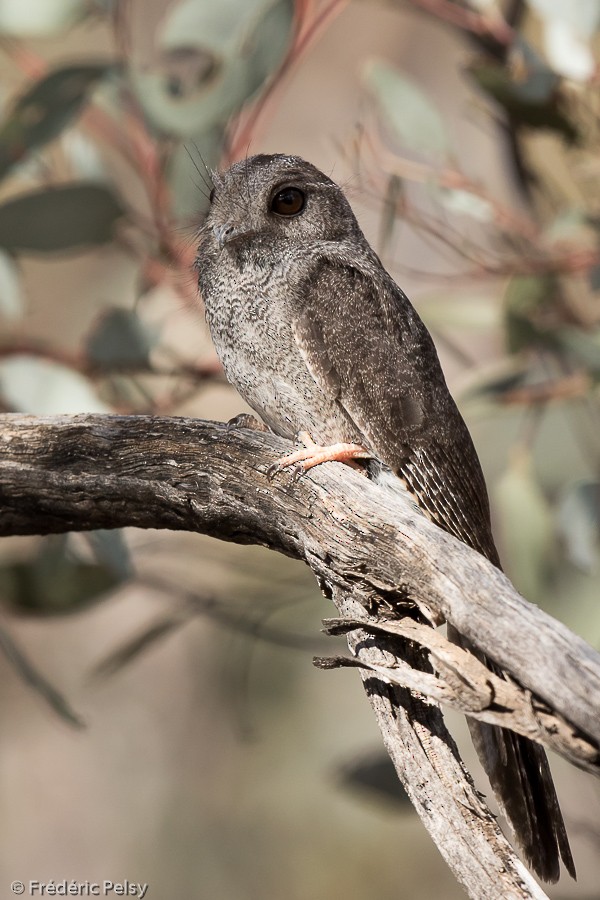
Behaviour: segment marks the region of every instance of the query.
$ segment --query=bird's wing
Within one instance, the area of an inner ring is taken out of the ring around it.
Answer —
[[[298,294],[305,299],[293,322],[296,341],[311,375],[325,395],[336,400],[353,421],[369,446],[386,462],[391,465],[390,457],[397,453],[398,444],[411,433],[426,427],[423,388],[426,380],[419,375],[420,360],[413,364],[409,360],[413,338],[409,329],[403,327],[400,314],[390,317],[381,301],[376,283],[356,269],[329,261],[317,267]]]
[[[328,398],[336,400],[364,438],[365,446],[404,480],[425,513],[444,529],[498,563],[490,527],[487,494],[477,455],[468,431],[448,391],[432,339],[405,296],[390,279],[378,281],[351,267],[329,260],[315,271],[301,293],[305,300],[294,322],[294,336],[307,367],[319,388]]]

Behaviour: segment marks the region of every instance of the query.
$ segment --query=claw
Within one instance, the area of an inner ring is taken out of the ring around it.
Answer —
[[[226,424],[227,431],[244,428],[255,431],[268,432],[269,430],[267,426],[253,415],[246,413],[241,413],[230,419]]]
[[[272,481],[277,474],[281,471],[279,463],[279,460],[269,466],[266,471],[266,476],[269,481]]]

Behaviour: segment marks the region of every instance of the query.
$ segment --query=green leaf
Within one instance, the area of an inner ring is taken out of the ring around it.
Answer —
[[[519,36],[511,48],[512,58],[517,64],[518,76],[512,81],[516,94],[521,102],[536,105],[551,102],[560,83],[560,79],[557,76],[526,40]]]
[[[583,366],[594,376],[600,376],[600,329],[593,332],[587,332],[575,327],[564,326],[556,331],[556,339],[558,344],[570,357]]]
[[[343,787],[364,792],[372,799],[383,801],[396,806],[407,812],[415,811],[399,779],[395,769],[388,755],[377,751],[354,759],[339,767],[339,778]]]
[[[2,594],[13,610],[20,613],[47,616],[79,612],[100,600],[124,580],[104,565],[87,563],[70,558],[66,551],[66,537],[44,539],[40,552],[32,561],[15,563],[0,567],[0,584]]]
[[[513,124],[538,129],[552,130],[561,134],[570,142],[578,141],[579,135],[577,127],[567,116],[567,105],[563,102],[560,90],[560,79],[528,48],[526,53],[522,53],[522,67],[525,71],[515,78],[506,66],[489,57],[479,58],[470,62],[466,69],[478,87],[495,100],[505,111]],[[521,41],[521,52],[526,45]],[[537,63],[531,62],[535,58]]]
[[[455,214],[465,215],[482,222],[492,222],[495,216],[494,206],[489,201],[471,192],[461,189],[452,189],[436,185],[430,185],[434,195],[446,209]]]
[[[14,320],[20,317],[22,313],[22,298],[20,273],[11,255],[0,250],[0,316],[10,320]]]
[[[113,308],[104,313],[88,337],[86,344],[86,352],[89,360],[104,369],[125,368],[150,368],[150,352],[157,342],[160,332],[156,326],[150,327],[141,320],[135,311],[118,308]]]
[[[72,173],[80,180],[105,183],[109,180],[107,169],[101,157],[97,144],[90,139],[83,131],[77,128],[70,128],[62,135],[61,142],[62,150]]]
[[[569,486],[560,503],[557,520],[560,533],[564,541],[569,559],[576,566],[585,572],[590,574],[597,570],[599,557],[600,519],[600,482],[588,479],[580,481]]]
[[[586,37],[569,23],[555,19],[545,21],[544,34],[544,45],[546,56],[555,71],[566,78],[580,82],[588,82],[594,75],[597,67],[592,48],[590,39]]]
[[[553,521],[551,509],[537,481],[530,456],[522,451],[515,454],[506,471],[495,487],[495,508],[497,512],[507,560],[507,568],[517,587],[529,601],[536,602],[542,599],[546,581],[548,577],[555,547]]]
[[[20,195],[0,205],[0,247],[15,253],[46,253],[59,252],[87,246],[107,243],[113,239],[115,223],[125,213],[117,197],[107,188],[98,184],[82,182],[63,186],[47,188]]]
[[[600,25],[600,3],[596,0],[529,0],[529,5],[535,9],[543,21],[544,35],[544,45],[547,57],[553,66],[566,77],[585,82],[593,78],[597,65],[594,54],[594,38]]]
[[[583,208],[572,206],[560,210],[556,216],[544,230],[544,240],[550,243],[579,242],[586,241],[590,235],[594,235],[592,230],[596,225]]]
[[[62,365],[42,359],[25,355],[18,355],[0,361],[0,392],[5,401],[13,410],[38,415],[89,413],[104,413],[112,411],[98,399],[89,381],[80,374]]]
[[[221,0],[217,5],[202,0],[187,0],[173,7],[166,21],[155,63],[152,68],[137,69],[134,65],[130,72],[132,85],[149,119],[161,131],[187,138],[200,132],[210,131],[218,125],[224,128],[228,118],[248,100],[281,63],[289,46],[294,20],[294,0]]]
[[[442,118],[435,105],[417,84],[387,63],[379,60],[373,60],[364,66],[362,76],[365,83],[374,96],[378,104],[383,122],[404,147],[440,161],[446,159],[450,153],[450,145]]]
[[[86,101],[91,90],[111,67],[105,64],[91,64],[63,68],[52,72],[37,82],[19,98],[0,127],[0,178],[4,177],[13,166],[22,160],[25,155],[47,143],[58,135],[80,111]]]
[[[590,37],[597,31],[600,24],[600,4],[595,0],[528,0],[528,5],[534,9],[544,20],[557,20],[569,24],[582,36]]]
[[[542,307],[552,301],[555,291],[555,281],[549,276],[515,276],[510,281],[507,287],[504,298],[505,321],[507,345],[510,353],[516,353],[542,341],[547,341],[548,337],[538,323],[538,314]]]
[[[105,567],[121,580],[125,580],[131,578],[134,572],[134,568],[130,553],[122,530],[118,529],[109,530],[103,529],[86,532],[85,537],[93,551],[96,561],[101,565]]]
[[[1,0],[0,5],[0,31],[23,38],[38,36],[48,37],[57,33],[71,25],[84,15],[87,10],[87,0],[15,0]]]

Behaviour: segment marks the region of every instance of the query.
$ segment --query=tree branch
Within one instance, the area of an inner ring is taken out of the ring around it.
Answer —
[[[390,492],[341,464],[322,465],[296,483],[286,472],[269,482],[265,470],[290,444],[273,435],[191,419],[156,417],[83,416],[42,418],[6,414],[2,419],[0,467],[0,534],[32,534],[129,526],[197,531],[240,543],[260,543],[307,562],[344,619],[331,627],[349,631],[349,646],[363,667],[362,677],[389,751],[408,793],[452,870],[472,896],[545,897],[513,853],[463,767],[434,701],[444,702],[485,721],[496,721],[556,749],[580,767],[599,772],[600,724],[596,699],[600,694],[600,656],[581,639],[520,596],[503,574],[479,555],[420,516],[408,498]],[[497,679],[469,654],[449,643],[431,627],[446,619],[515,680]]]
[[[316,659],[315,664],[322,668],[351,665],[370,670],[391,683],[422,692],[429,698],[478,720],[509,729],[539,743],[563,756],[571,763],[595,775],[600,776],[600,756],[597,745],[572,727],[568,721],[516,682],[504,679],[493,673],[471,653],[449,642],[444,636],[427,625],[419,623],[408,617],[389,621],[362,616],[357,619],[331,619],[324,623],[328,634],[347,633],[362,627],[370,635],[389,635],[416,642],[425,654],[433,673],[416,670],[405,662],[405,653],[398,659],[397,642],[387,642],[395,653],[391,659],[374,663],[361,660],[359,652],[356,659]],[[379,638],[376,645],[382,650],[386,643]]]

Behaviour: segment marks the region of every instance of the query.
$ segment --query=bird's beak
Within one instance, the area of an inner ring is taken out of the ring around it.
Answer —
[[[220,225],[214,225],[212,229],[220,250],[222,250],[226,244],[239,237],[249,232],[247,231],[249,230],[241,226],[237,226],[231,223],[225,223]]]

